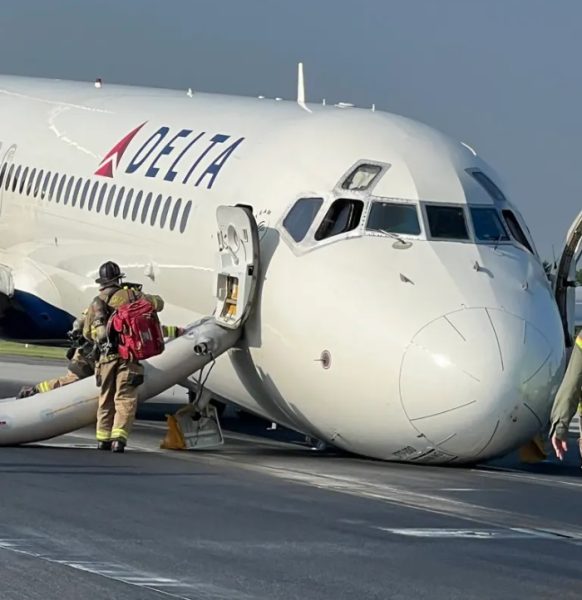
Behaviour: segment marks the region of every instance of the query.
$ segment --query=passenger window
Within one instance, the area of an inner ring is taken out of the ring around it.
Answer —
[[[492,208],[471,208],[471,214],[476,237],[476,240],[490,242],[509,241],[509,237],[506,230],[496,209]]]
[[[37,198],[39,194],[43,180],[43,177],[45,174],[43,170],[40,170],[33,185],[33,188],[32,193],[34,198]],[[46,172],[47,178],[50,176],[50,172]]]
[[[360,191],[368,189],[383,169],[380,165],[362,164],[355,168],[346,178],[342,184],[342,189],[354,191]]]
[[[155,201],[150,220],[150,226],[154,226],[158,215],[162,199],[162,194],[158,195]]]
[[[7,168],[7,163],[3,163],[3,164],[0,171],[0,188],[1,188],[3,183]]]
[[[117,217],[120,211],[125,191],[125,187],[121,187],[118,193],[116,202],[114,210],[114,217]]]
[[[85,185],[84,185],[79,204],[79,209],[83,209],[87,200],[91,183],[91,181],[90,180],[86,180]]]
[[[526,248],[533,254],[534,253],[532,248],[516,217],[512,211],[508,209],[502,211],[505,221],[514,239],[524,246]]]
[[[468,172],[484,189],[487,193],[494,201],[499,202],[506,202],[506,198],[502,191],[499,188],[486,174],[479,170],[468,170]]]
[[[71,206],[76,206],[77,202],[79,199],[79,195],[83,181],[82,182],[82,178],[78,178],[73,190],[71,198],[70,197],[71,202]]]
[[[67,205],[71,197],[73,186],[75,180],[74,177],[70,177],[67,184],[63,202],[64,205]]]
[[[146,198],[142,212],[141,219],[141,223],[144,224],[147,218],[153,195],[151,192],[147,194]]]
[[[174,209],[171,218],[170,225],[170,229],[173,231],[177,222],[177,220],[182,201],[181,199],[178,199],[174,207]]]
[[[143,195],[143,191],[139,191],[136,197],[132,213],[132,221],[136,220]]]
[[[419,235],[421,231],[416,205],[399,203],[374,201],[371,206],[366,228],[369,230],[384,231],[398,234]]]
[[[92,188],[90,198],[89,197],[88,210],[90,211],[92,210],[96,199],[99,187],[99,183],[95,182]]]
[[[12,183],[12,192],[16,192],[16,190],[18,182],[22,168],[21,166],[18,166],[14,175],[14,177]]]
[[[164,228],[171,205],[172,199],[173,198],[169,197],[166,200],[162,213],[160,221],[160,228]]]
[[[25,185],[27,178],[29,169],[25,168],[22,174],[22,177],[20,181],[19,192],[21,194],[23,194]]]
[[[62,176],[59,183],[56,196],[56,202],[59,203],[61,199],[66,180],[66,175],[62,175]]]
[[[359,200],[344,199],[334,201],[316,232],[314,237],[317,241],[348,232],[358,227],[363,210],[363,202]]]
[[[134,194],[134,190],[132,187],[129,191],[127,196],[125,202],[123,210],[122,217],[124,220],[128,217],[131,205],[132,198]]]
[[[8,191],[12,177],[13,172],[15,167],[14,168],[14,164],[11,164],[9,169],[8,172],[5,183],[5,191]]]
[[[40,191],[40,199],[43,200],[48,194],[49,185],[51,178],[51,172],[49,171],[50,172],[46,172],[44,179],[43,179]],[[55,175],[55,180],[56,182],[57,175]],[[39,185],[40,183],[40,176],[39,178]]]
[[[467,240],[469,239],[463,207],[429,205],[426,209],[431,236],[436,239]]]
[[[115,198],[116,187],[117,186],[113,185],[110,190],[107,201],[105,209],[105,215],[109,215],[113,202],[114,196]]]
[[[180,227],[180,233],[184,233],[185,230],[188,223],[190,213],[192,205],[192,201],[188,201],[184,209],[181,220]]]
[[[108,187],[108,183],[106,183],[102,185],[99,195],[96,208],[96,212],[100,214],[104,202]]]
[[[47,199],[49,202],[53,199],[59,176],[56,172],[52,177],[50,186],[50,190]],[[44,182],[41,187],[41,182],[39,178],[38,185],[38,189],[35,193],[36,195],[37,191],[41,196],[41,201],[43,198],[42,194],[47,185],[48,185],[48,181],[51,176],[51,172],[47,172],[46,177]]]
[[[283,226],[295,241],[299,242],[304,239],[316,216],[323,202],[323,198],[302,198],[295,203],[283,221]]]
[[[28,182],[26,193],[27,196],[30,196],[34,189],[34,185],[36,177],[37,172],[36,169],[32,169]]]

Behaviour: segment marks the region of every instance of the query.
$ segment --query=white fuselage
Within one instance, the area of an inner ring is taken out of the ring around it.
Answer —
[[[564,345],[561,325],[552,294],[522,218],[503,196],[495,198],[470,174],[473,168],[492,176],[489,168],[468,148],[419,123],[385,113],[309,105],[309,111],[293,103],[127,87],[0,77],[0,262],[10,269],[14,288],[76,316],[96,294],[95,275],[101,261],[116,260],[130,279],[144,282],[145,290],[165,297],[164,323],[180,324],[212,311],[216,243],[216,206],[223,204],[251,204],[260,227],[261,251],[260,300],[246,326],[244,341],[219,360],[209,379],[209,389],[251,411],[355,452],[383,459],[428,462],[472,461],[504,453],[524,442],[544,424],[563,367]],[[374,201],[391,201],[417,207],[421,231],[396,239],[366,228],[367,216]],[[469,208],[476,206],[512,211],[531,250],[514,240],[478,241]],[[358,200],[364,206],[359,226],[318,240],[317,232],[331,204],[339,198]],[[428,226],[427,203],[463,208],[468,239],[434,238]],[[297,243],[283,224],[288,210],[301,198],[323,199],[306,235]],[[359,162],[383,165],[382,175],[365,190],[341,188],[343,179]]]

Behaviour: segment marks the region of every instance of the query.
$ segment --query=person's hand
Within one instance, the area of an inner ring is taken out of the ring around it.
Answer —
[[[554,449],[556,456],[562,461],[568,449],[566,441],[560,439],[554,434],[551,438],[552,445]]]

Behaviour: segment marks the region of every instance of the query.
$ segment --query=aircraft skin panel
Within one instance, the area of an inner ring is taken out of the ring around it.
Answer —
[[[187,323],[191,314],[212,314],[217,243],[216,207],[240,203],[252,206],[259,227],[262,267],[258,283],[260,298],[240,344],[218,360],[208,382],[211,390],[250,410],[355,452],[383,459],[437,462],[476,460],[510,450],[537,429],[530,412],[544,414],[563,368],[563,335],[555,303],[537,256],[513,241],[481,244],[467,215],[467,240],[435,240],[427,229],[426,204],[460,207],[469,216],[471,207],[512,209],[522,219],[510,201],[494,199],[470,173],[476,169],[496,179],[489,167],[467,147],[422,124],[388,113],[310,105],[309,113],[295,103],[108,85],[97,90],[91,83],[0,77],[0,279],[74,316],[87,305],[97,290],[94,280],[100,262],[118,260],[130,280],[143,282],[147,291],[165,297],[164,323]],[[399,240],[366,230],[365,218],[373,201],[402,201],[418,207],[421,233]],[[334,202],[341,197],[364,203],[362,222],[345,233],[318,240],[315,231]],[[321,198],[321,206],[305,238],[297,243],[283,225],[286,214],[299,198]],[[494,313],[493,323],[510,323],[511,331],[532,330],[528,352],[488,329],[487,352],[479,352],[480,330]],[[369,190],[342,189],[344,178],[362,161],[381,165],[382,173]],[[482,372],[493,378],[490,362],[499,355],[498,342],[509,353],[509,369],[495,372],[496,386],[478,378]],[[521,378],[523,370],[542,359],[544,377]],[[457,369],[464,369],[477,378],[465,384]],[[472,310],[480,316],[465,323],[461,317]]]

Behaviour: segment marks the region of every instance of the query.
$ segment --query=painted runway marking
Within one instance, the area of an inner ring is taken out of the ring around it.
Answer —
[[[534,538],[548,540],[562,540],[571,538],[564,535],[540,530],[521,528],[495,529],[462,529],[440,528],[398,528],[374,527],[376,529],[397,535],[412,537],[440,539],[473,539],[482,540],[505,539],[519,539]],[[574,534],[572,538],[578,539]]]
[[[189,582],[142,571],[120,564],[94,560],[77,560],[73,558],[62,558],[62,552],[50,550],[50,540],[44,537],[18,538],[0,538],[0,549],[26,556],[105,578],[112,581],[149,590],[166,597],[178,600],[257,600],[257,596],[250,596],[235,589],[226,588],[203,582]]]

